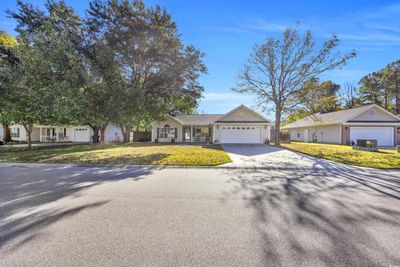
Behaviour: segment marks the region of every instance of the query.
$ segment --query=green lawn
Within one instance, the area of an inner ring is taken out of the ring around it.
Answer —
[[[230,162],[231,160],[225,151],[218,146],[198,146],[151,144],[120,144],[116,145],[90,145],[44,148],[21,151],[16,151],[0,152],[0,162],[16,162],[39,163],[64,163],[87,164],[133,164],[146,165],[150,164],[161,165],[176,165],[199,166],[214,166]]]
[[[377,168],[400,168],[400,153],[398,153],[394,150],[389,150],[381,149],[377,152],[372,152],[356,150],[353,150],[351,146],[310,143],[292,142],[287,144],[282,144],[282,146],[295,151],[312,156],[326,159],[341,163],[359,166]]]

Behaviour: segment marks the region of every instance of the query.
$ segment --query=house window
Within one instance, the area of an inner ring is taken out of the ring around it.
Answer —
[[[175,128],[171,128],[169,125],[165,125],[164,128],[160,128],[159,131],[159,137],[157,138],[175,138]]]
[[[10,132],[11,137],[19,138],[20,136],[20,129],[18,128],[12,128],[11,127]]]

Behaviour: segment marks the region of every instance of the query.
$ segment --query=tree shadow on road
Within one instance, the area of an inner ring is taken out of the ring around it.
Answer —
[[[227,174],[233,177],[229,181],[233,186],[233,192],[225,193],[240,195],[254,212],[254,223],[261,237],[265,264],[269,266],[307,265],[334,266],[371,266],[400,264],[400,254],[398,249],[400,245],[400,172],[376,170],[352,167],[310,157],[314,162],[313,168],[298,168],[289,166],[266,169],[255,168],[226,170]]]
[[[0,249],[11,242],[14,249],[34,239],[46,227],[56,222],[61,219],[76,215],[84,210],[93,209],[107,204],[110,200],[92,201],[88,201],[70,206],[61,206],[55,204],[65,198],[79,197],[82,191],[98,185],[129,179],[136,181],[144,178],[147,174],[152,173],[154,168],[142,168],[125,166],[91,167],[85,166],[40,164],[24,165],[15,164],[12,168],[0,164]]]

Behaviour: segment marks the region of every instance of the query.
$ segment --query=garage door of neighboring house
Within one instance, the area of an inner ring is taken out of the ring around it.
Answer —
[[[259,126],[224,126],[222,127],[221,136],[221,143],[230,144],[228,143],[237,144],[256,144],[261,143],[261,127]]]
[[[88,128],[75,128],[74,131],[74,141],[77,142],[90,142],[90,132]]]
[[[393,146],[394,144],[393,127],[350,127],[350,140],[357,144],[357,139],[368,139],[377,140],[378,146]]]

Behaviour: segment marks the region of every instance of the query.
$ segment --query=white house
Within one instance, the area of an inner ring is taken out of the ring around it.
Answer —
[[[270,138],[270,130],[271,122],[258,113],[243,105],[241,105],[225,114],[201,114],[179,115],[171,116],[166,114],[165,120],[152,123],[152,142],[169,142],[206,143],[211,142],[225,144],[233,143],[242,144],[264,144],[269,142]]]
[[[31,137],[32,142],[71,142],[88,143],[92,141],[93,131],[90,127],[86,125],[76,126],[57,126],[35,125],[32,132]],[[123,137],[121,129],[117,126],[113,124],[109,124],[106,128],[105,133],[105,141],[109,142],[116,141],[122,141]],[[27,134],[25,129],[22,125],[14,124],[10,125],[10,129],[11,137],[13,141],[27,141]],[[0,135],[0,139],[2,139],[2,135]]]
[[[287,125],[281,129],[288,130],[291,141],[313,142],[339,144],[344,144],[349,145],[357,143],[357,139],[370,139],[377,140],[379,146],[385,146],[389,147],[397,145],[400,145],[400,118],[388,111],[377,105],[373,104],[367,106],[345,110],[326,113],[317,113]]]

